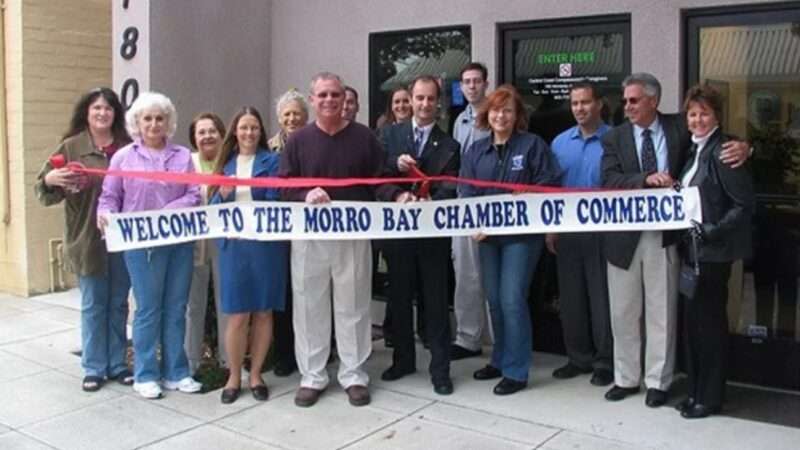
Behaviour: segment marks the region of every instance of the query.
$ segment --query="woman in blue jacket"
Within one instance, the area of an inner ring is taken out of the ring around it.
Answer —
[[[488,298],[494,337],[494,342],[490,364],[474,373],[474,378],[481,380],[502,378],[493,390],[496,395],[512,394],[526,387],[532,352],[532,333],[527,298],[534,271],[543,247],[544,238],[542,234],[534,234],[503,236],[489,236],[479,233],[473,237],[478,241],[482,283]],[[521,97],[514,87],[504,84],[489,95],[477,118],[476,126],[491,129],[491,136],[473,143],[462,158],[461,176],[465,178],[513,183],[544,185],[558,185],[560,169],[547,144],[539,136],[527,132],[527,119]],[[476,187],[465,185],[462,190],[465,197],[507,193],[501,189]]]
[[[261,369],[271,344],[273,329],[272,310],[283,310],[286,295],[288,272],[288,242],[269,242],[240,239],[218,239],[222,310],[228,317],[225,342],[230,374],[221,396],[222,403],[232,403],[238,398],[241,387],[241,370],[245,353],[248,348],[248,335],[251,361],[249,385],[255,400],[268,400],[268,390],[261,376]],[[263,122],[258,111],[251,107],[244,107],[233,118],[215,166],[215,173],[242,178],[275,176],[278,170],[279,158],[277,153],[268,152]],[[277,200],[279,195],[276,189],[222,186],[213,193],[211,203]]]

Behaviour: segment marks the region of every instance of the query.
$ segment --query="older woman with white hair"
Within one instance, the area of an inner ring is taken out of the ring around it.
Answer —
[[[192,274],[193,245],[192,242],[126,251],[123,256],[130,275],[136,303],[133,327],[134,367],[134,390],[146,399],[161,398],[162,380],[164,389],[186,392],[199,392],[203,386],[191,377],[184,346],[186,308]],[[147,92],[140,95],[126,114],[126,127],[134,141],[116,152],[110,162],[109,169],[127,171],[194,172],[191,154],[187,148],[174,144],[170,140],[176,129],[176,111],[171,101],[161,93]],[[107,223],[107,214],[112,213],[170,209],[195,206],[200,202],[200,192],[198,186],[153,181],[115,176],[105,176],[103,190],[98,202],[98,227],[103,231]],[[161,351],[160,363],[157,354],[159,346]]]
[[[301,128],[307,124],[309,116],[307,104],[303,95],[295,89],[290,89],[278,98],[276,105],[276,110],[280,131],[268,140],[268,146],[270,150],[280,152],[284,146],[289,136],[295,131]]]
[[[295,89],[290,89],[279,97],[276,102],[276,116],[281,130],[268,140],[268,147],[271,152],[281,152],[290,135],[307,124],[309,115],[305,97]],[[274,311],[274,345],[276,357],[273,373],[281,378],[290,375],[297,369],[294,348],[294,334],[292,320],[292,304],[291,289],[288,288],[284,311]]]

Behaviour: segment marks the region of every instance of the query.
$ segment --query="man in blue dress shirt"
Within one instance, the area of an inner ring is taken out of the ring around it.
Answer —
[[[604,386],[613,382],[613,342],[610,321],[606,266],[601,234],[596,232],[549,234],[546,238],[547,247],[557,258],[561,319],[566,350],[569,359],[566,365],[555,370],[552,375],[558,379],[568,379],[583,374],[594,373],[589,382],[597,386]],[[601,114],[603,103],[596,87],[588,83],[579,83],[572,86],[570,93],[570,106],[577,125],[563,132],[553,140],[552,149],[562,170],[562,186],[576,188],[595,188],[601,186],[602,137],[611,128],[602,121]]]

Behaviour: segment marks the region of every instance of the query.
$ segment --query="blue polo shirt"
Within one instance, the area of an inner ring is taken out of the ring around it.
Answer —
[[[584,188],[602,187],[601,178],[601,161],[603,153],[603,149],[601,141],[604,134],[611,128],[602,122],[595,133],[587,138],[583,137],[577,125],[561,133],[554,139],[551,147],[557,159],[562,172],[561,185],[565,187]]]

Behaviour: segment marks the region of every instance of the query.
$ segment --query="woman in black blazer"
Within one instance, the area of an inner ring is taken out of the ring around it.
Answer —
[[[690,298],[683,295],[684,306],[683,329],[689,386],[689,397],[676,407],[684,418],[700,418],[720,412],[724,398],[728,343],[728,323],[726,309],[728,294],[727,286],[733,261],[751,256],[751,232],[750,228],[754,199],[751,177],[747,165],[732,168],[720,160],[721,146],[728,139],[720,130],[722,99],[718,91],[707,85],[698,85],[688,90],[684,105],[689,129],[692,133],[692,147],[681,177],[682,186],[699,186],[704,222],[696,225],[693,231],[697,239],[696,251],[689,238],[681,248],[684,262],[694,266],[696,260],[699,264],[699,274],[694,295]]]

